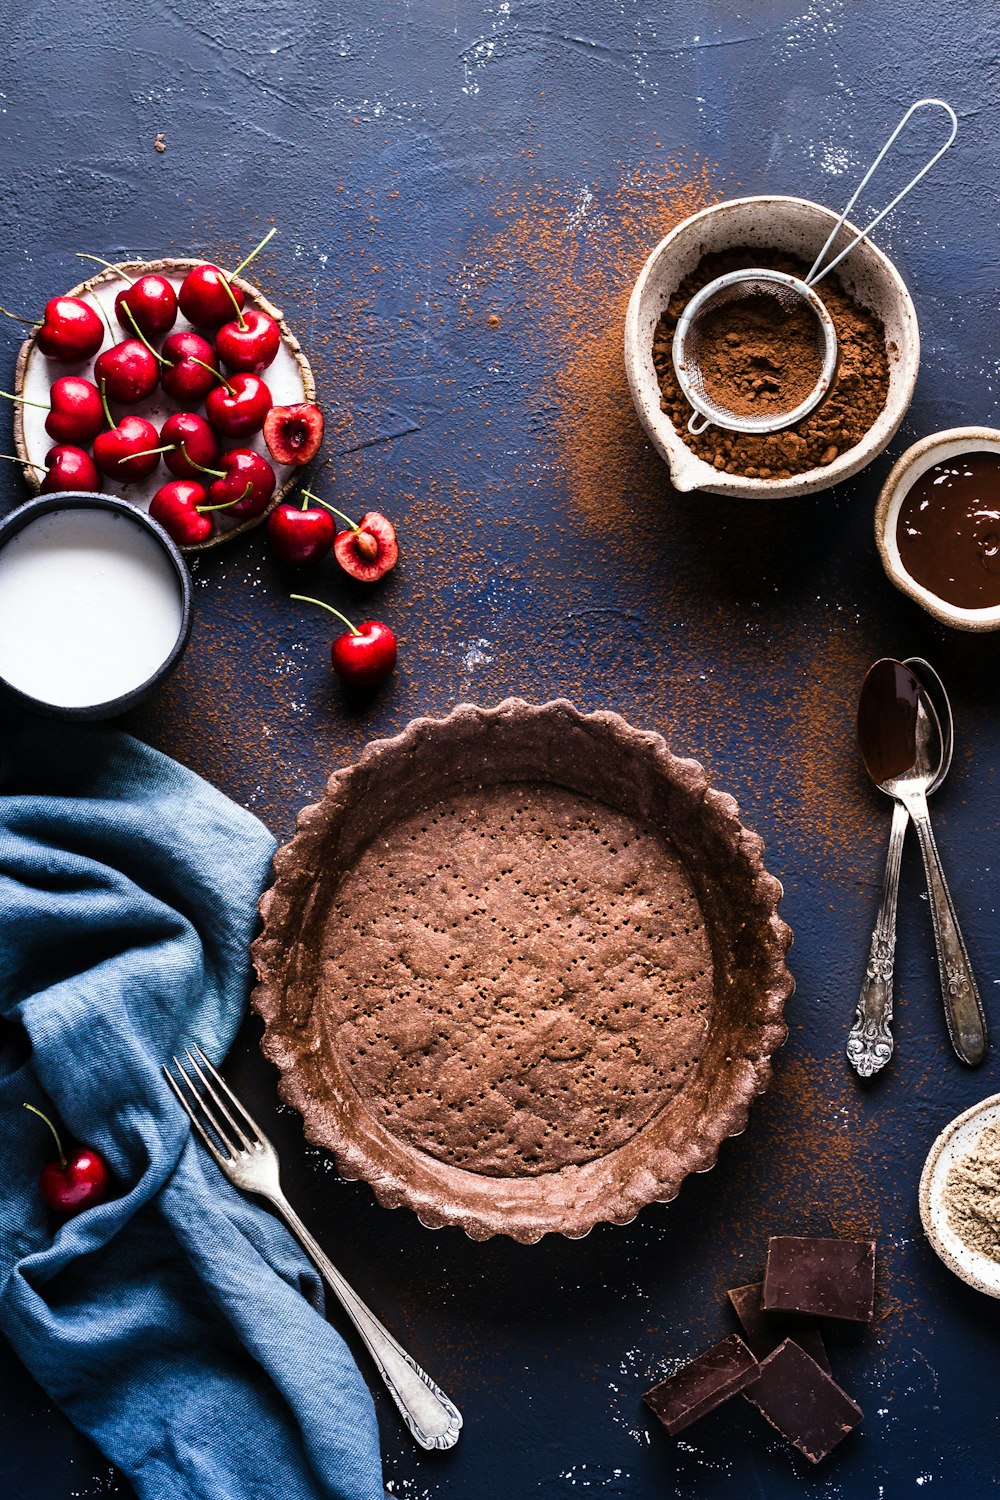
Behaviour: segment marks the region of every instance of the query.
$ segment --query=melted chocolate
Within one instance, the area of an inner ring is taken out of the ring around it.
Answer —
[[[879,785],[904,775],[913,768],[916,757],[916,721],[920,686],[913,673],[903,663],[884,658],[873,665],[866,676],[859,699],[857,725],[859,745],[869,775]]]
[[[1000,605],[1000,454],[982,451],[963,454],[930,468],[916,480],[902,502],[897,521],[897,541],[902,565],[915,581],[954,607],[976,609]]]

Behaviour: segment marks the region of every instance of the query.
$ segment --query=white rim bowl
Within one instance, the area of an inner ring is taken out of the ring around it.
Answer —
[[[926,1159],[919,1186],[919,1208],[924,1231],[932,1247],[946,1266],[965,1282],[989,1296],[1000,1297],[1000,1263],[966,1245],[951,1228],[943,1199],[944,1185],[952,1165],[970,1152],[985,1129],[1000,1122],[1000,1093],[983,1100],[958,1116],[937,1137]]]
[[[986,608],[962,608],[946,601],[913,579],[902,564],[897,538],[897,521],[902,504],[915,481],[935,465],[969,452],[988,452],[1000,455],[1000,429],[971,426],[944,430],[929,435],[906,450],[897,461],[887,478],[880,494],[875,513],[875,538],[884,569],[891,582],[945,625],[968,631],[983,632],[1000,630],[1000,605]]]
[[[694,452],[660,407],[661,391],[653,361],[653,339],[659,318],[677,287],[707,254],[745,245],[793,253],[811,264],[837,220],[838,214],[808,200],[783,196],[762,196],[724,201],[683,221],[655,247],[636,282],[628,306],[625,327],[625,362],[636,413],[658,453],[667,461],[675,490],[703,490],[716,494],[760,498],[802,495],[831,487],[862,469],[885,448],[900,426],[912,396],[919,365],[919,333],[915,309],[905,285],[889,258],[866,240],[844,260],[836,273],[854,300],[877,315],[885,328],[890,380],[886,405],[863,439],[828,464],[785,479],[754,479],[718,471]],[[857,231],[846,222],[829,250],[832,258]]]

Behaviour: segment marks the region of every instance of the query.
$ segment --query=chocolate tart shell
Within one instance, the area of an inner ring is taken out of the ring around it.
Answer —
[[[502,1234],[528,1244],[551,1232],[579,1238],[599,1222],[629,1223],[646,1203],[673,1199],[686,1175],[713,1167],[722,1140],[745,1129],[751,1100],[769,1086],[772,1054],[786,1036],[782,1010],[794,987],[785,959],[792,935],[777,913],[782,887],[764,868],[762,841],[741,824],[735,800],[712,787],[699,763],[674,756],[659,735],[636,730],[613,712],[582,714],[564,699],[537,706],[512,698],[490,709],[461,705],[443,719],[417,718],[398,737],[369,744],[355,764],[332,775],[322,799],[301,811],[295,835],[275,856],[273,884],[260,901],[263,931],[252,948],[258,978],[252,1001],[265,1023],[264,1053],[281,1070],[280,1095],[302,1115],[308,1140],[332,1150],[342,1177],[367,1180],[382,1205],[411,1207],[427,1227],[458,1226],[476,1240]]]

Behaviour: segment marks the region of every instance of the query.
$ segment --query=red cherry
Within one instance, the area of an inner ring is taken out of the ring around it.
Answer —
[[[276,506],[268,518],[267,533],[271,548],[280,561],[291,566],[308,566],[317,562],[330,551],[336,528],[332,517],[326,510],[301,508],[288,502]]]
[[[173,414],[165,421],[160,434],[160,444],[176,444],[175,450],[164,455],[166,466],[175,475],[182,479],[197,480],[202,473],[215,467],[219,458],[219,444],[216,434],[208,422],[196,413],[184,411]]]
[[[104,415],[98,388],[91,382],[81,377],[68,375],[56,378],[50,389],[50,410],[45,422],[46,431],[60,443],[89,444],[104,425]]]
[[[80,298],[64,296],[51,299],[46,303],[43,322],[36,336],[37,345],[47,357],[67,364],[89,359],[100,349],[104,339],[105,327],[99,314]]]
[[[177,295],[173,286],[166,277],[153,273],[148,273],[120,292],[115,299],[115,308],[118,321],[127,334],[135,333],[135,324],[148,339],[155,340],[167,333],[176,321],[178,306]],[[134,324],[123,309],[131,313]]]
[[[311,462],[321,446],[324,430],[324,420],[320,408],[312,403],[303,402],[288,406],[273,406],[265,418],[263,433],[266,446],[276,462],[283,465],[300,466]]]
[[[279,349],[281,338],[279,326],[270,316],[258,309],[250,308],[242,313],[242,328],[239,321],[234,319],[223,324],[216,335],[215,346],[219,358],[229,371],[259,373],[272,363]]]
[[[395,530],[386,517],[377,512],[369,512],[362,516],[358,524],[338,532],[334,542],[334,554],[339,564],[351,577],[366,583],[378,581],[394,567],[398,559],[398,546]]]
[[[259,431],[272,404],[271,394],[266,384],[256,375],[249,373],[237,373],[211,391],[205,401],[207,418],[219,433],[229,437],[244,437]]]
[[[357,628],[338,610],[322,601],[293,594],[292,599],[317,605],[333,614],[349,627],[347,632],[335,638],[331,646],[331,661],[334,670],[348,686],[361,688],[376,686],[385,680],[393,670],[397,659],[397,647],[395,635],[384,623],[372,620],[363,621]]]
[[[213,533],[213,522],[211,516],[200,512],[207,499],[206,489],[199,483],[183,479],[176,479],[166,483],[157,490],[150,503],[149,515],[161,524],[175,542],[182,546],[193,546],[203,541]]]
[[[110,1186],[110,1174],[102,1157],[91,1147],[79,1146],[67,1156],[64,1151],[57,1131],[47,1116],[30,1104],[25,1104],[25,1108],[45,1121],[54,1136],[59,1154],[59,1160],[47,1162],[40,1173],[39,1186],[42,1199],[52,1211],[68,1217],[103,1201],[107,1197]]]
[[[178,296],[181,313],[196,327],[214,329],[229,319],[237,308],[242,309],[245,301],[243,291],[233,284],[220,268],[210,263],[202,263],[188,272],[183,281]]]
[[[45,454],[47,471],[40,487],[40,494],[77,491],[84,492],[95,492],[101,490],[101,477],[93,459],[80,447],[67,445],[55,445]]]
[[[209,500],[215,505],[232,505],[229,514],[239,517],[251,517],[261,514],[273,494],[276,481],[274,472],[267,460],[253,450],[236,448],[223,453],[219,461],[221,471],[211,470],[216,476],[208,491]]]
[[[160,461],[160,453],[148,451],[159,447],[158,431],[151,422],[135,415],[126,415],[116,426],[98,435],[93,444],[93,455],[98,468],[109,477],[125,481],[144,479],[154,472]]]
[[[184,408],[198,407],[217,383],[218,377],[213,368],[214,352],[212,345],[200,335],[190,330],[171,333],[162,344],[161,354],[169,363],[161,368],[160,382],[163,389]]]
[[[98,384],[103,384],[109,398],[120,404],[133,404],[151,395],[159,382],[159,364],[153,353],[138,338],[130,338],[117,344],[100,354],[95,362],[94,371]]]

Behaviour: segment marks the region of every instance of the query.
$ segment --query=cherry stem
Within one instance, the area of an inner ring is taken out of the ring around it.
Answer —
[[[247,327],[242,310],[236,298],[226,274],[222,272],[222,282],[232,302],[237,318],[238,327],[241,331],[245,331]]]
[[[224,375],[219,371],[205,362],[190,354],[189,359],[214,375],[226,388],[230,396],[235,394],[234,389],[226,379]]]
[[[105,325],[113,346],[116,336],[104,307],[95,293],[92,290],[89,294],[96,305],[96,309]]]
[[[292,594],[289,598],[301,602],[307,602],[322,608],[333,614],[345,624],[354,635],[362,634],[347,617],[330,605],[311,597]]]
[[[345,514],[324,500],[309,489],[304,487],[302,492],[307,498],[315,501],[341,519],[357,534],[362,529]]]
[[[51,407],[45,404],[1,390],[0,391],[0,397],[2,397],[21,404],[33,406],[45,410],[51,410]]]
[[[239,276],[246,266],[251,263],[277,232],[277,227],[272,227],[260,242],[244,259],[231,274],[233,278]]]
[[[49,473],[49,467],[39,464],[27,459],[23,459],[19,456],[5,453],[0,453],[0,459],[10,460],[23,466],[32,468],[44,473]]]
[[[176,450],[177,445],[172,444],[167,446],[159,447],[149,450],[142,450],[136,453],[130,454],[127,461],[136,458],[156,455]]]
[[[99,264],[115,272],[119,277],[127,282],[131,286],[136,284],[122,269],[120,265],[112,263],[101,257],[83,252],[76,252],[78,258],[86,259]]]
[[[171,362],[159,353],[152,345],[139,327],[132,311],[127,304],[123,302],[122,309],[136,336],[159,363],[167,367],[172,368]]]
[[[113,430],[117,430],[117,424],[112,417],[109,407],[106,394],[106,382],[103,378],[100,383],[100,393],[102,405],[109,427]]]
[[[229,501],[213,505],[198,506],[196,509],[199,514],[229,508],[240,503],[247,498],[251,491],[252,487],[252,482],[248,482],[243,492],[240,496]]]
[[[55,1139],[56,1144],[59,1155],[60,1166],[65,1168],[67,1164],[67,1160],[63,1149],[59,1135],[53,1123],[48,1116],[31,1104],[24,1103],[23,1107],[39,1117],[46,1123]]]
[[[222,471],[204,466],[199,463],[189,455],[186,449],[185,443],[181,441],[180,448],[185,460],[202,473],[209,474],[217,478],[223,479],[227,477],[227,471]]]
[[[8,317],[9,319],[23,323],[33,327],[39,324],[43,320],[37,319],[28,319],[12,313],[0,305],[0,313]]]

